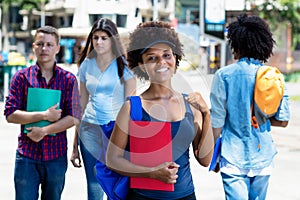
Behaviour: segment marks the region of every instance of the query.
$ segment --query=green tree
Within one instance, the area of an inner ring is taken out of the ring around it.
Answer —
[[[33,9],[40,10],[41,10],[41,7],[42,3],[46,3],[49,1],[47,0],[0,0],[0,7],[2,16],[1,17],[2,21],[1,22],[1,28],[2,32],[0,33],[5,36],[4,40],[4,44],[1,44],[0,49],[1,50],[3,49],[7,51],[9,48],[8,36],[9,34],[7,33],[12,32],[13,34],[11,44],[14,45],[15,41],[15,32],[19,30],[20,30],[20,24],[15,20],[17,19],[19,10],[28,10],[30,14]],[[30,33],[31,26],[30,28],[29,26],[28,31]],[[13,12],[11,12],[13,8],[14,8]],[[13,19],[14,17],[14,21],[10,21]]]
[[[300,40],[300,35],[299,37],[300,29],[300,4],[299,0],[266,0],[265,2],[260,5],[255,6],[254,10],[253,10],[256,14],[265,19],[269,21],[271,29],[275,30],[278,26],[278,24],[285,23],[290,23],[292,26],[293,43],[293,47],[295,47],[298,42],[299,44]]]
[[[35,9],[40,10],[42,3],[42,2],[46,3],[49,1],[47,0],[0,0],[0,4],[3,12],[3,15],[8,14],[9,7],[13,6],[11,5],[15,5],[19,6],[20,9],[31,10],[35,8]]]

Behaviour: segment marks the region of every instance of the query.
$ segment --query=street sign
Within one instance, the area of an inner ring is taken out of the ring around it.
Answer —
[[[204,33],[210,35],[214,36],[220,39],[224,39],[224,32],[226,19],[225,6],[225,0],[205,0],[205,9],[204,28]]]

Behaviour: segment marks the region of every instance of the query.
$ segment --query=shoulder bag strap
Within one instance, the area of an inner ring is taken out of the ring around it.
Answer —
[[[142,105],[141,100],[139,96],[131,96],[129,97],[130,103],[130,116],[133,121],[141,121],[142,119]]]

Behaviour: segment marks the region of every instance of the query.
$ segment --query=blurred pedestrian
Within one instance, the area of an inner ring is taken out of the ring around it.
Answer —
[[[198,51],[199,57],[200,55],[200,60],[199,67],[203,73],[203,74],[207,74],[208,72],[208,66],[209,68],[208,63],[209,57],[207,52],[205,48],[203,47],[199,47]]]
[[[81,167],[81,163],[80,154],[78,148],[79,144],[86,175],[88,198],[90,200],[94,199],[99,200],[103,199],[103,191],[96,178],[95,173],[95,165],[97,160],[105,163],[105,154],[108,141],[113,128],[116,117],[127,96],[134,94],[136,87],[136,81],[134,75],[128,68],[124,52],[115,23],[109,19],[101,18],[95,22],[88,36],[86,44],[82,52],[78,62],[79,69],[78,74],[80,82],[80,103],[84,112],[82,118],[79,130],[75,135],[71,160],[75,167]]]
[[[56,65],[55,58],[60,49],[59,42],[60,37],[57,30],[53,27],[49,26],[45,26],[36,30],[32,47],[37,59],[36,64],[16,72],[12,78],[8,96],[5,103],[5,109],[4,113],[8,122],[21,125],[21,132],[18,138],[18,146],[16,156],[14,175],[15,191],[15,200],[39,199],[39,190],[41,187],[41,195],[40,199],[44,200],[48,199],[55,200],[60,200],[65,182],[65,176],[68,161],[67,156],[67,143],[66,130],[79,122],[81,114],[79,99],[78,84],[75,76]],[[46,111],[26,112],[28,88],[42,88],[60,90],[62,91],[60,103],[49,107]],[[30,133],[24,134],[24,125],[42,120],[46,120],[51,122],[51,124],[43,127],[32,127],[27,129]]]
[[[273,49],[275,42],[270,31],[268,24],[262,19],[256,16],[250,16],[243,14],[235,21],[228,25],[228,41],[234,56],[236,62],[220,69],[215,73],[212,84],[210,97],[211,101],[211,112],[213,131],[216,139],[221,135],[222,141],[221,149],[220,168],[225,194],[225,198],[229,200],[262,200],[266,199],[269,180],[273,165],[273,159],[277,152],[270,131],[272,126],[286,127],[290,117],[288,101],[288,95],[285,91],[276,115],[268,120],[257,129],[251,126],[251,107],[253,100],[254,87],[257,69],[265,64],[273,53]]]

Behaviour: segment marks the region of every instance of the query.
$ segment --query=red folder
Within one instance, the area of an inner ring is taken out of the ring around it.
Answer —
[[[171,124],[168,122],[160,122],[138,121],[130,121],[129,127],[130,137],[130,159],[132,163],[144,166],[151,167],[156,166],[164,162],[168,162],[172,161],[172,147]],[[163,182],[156,179],[148,178],[134,177],[130,177],[130,187],[133,188],[146,189],[153,190],[174,191],[174,184],[168,184]]]

